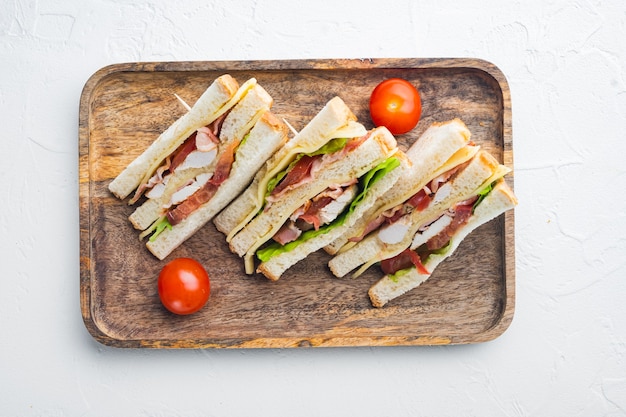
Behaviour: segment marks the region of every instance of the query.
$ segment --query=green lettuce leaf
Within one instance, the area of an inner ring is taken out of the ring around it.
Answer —
[[[261,262],[265,262],[273,257],[273,256],[291,251],[303,243],[315,237],[325,234],[334,229],[344,224],[347,217],[352,213],[358,205],[365,197],[373,185],[387,174],[400,165],[400,159],[391,157],[379,164],[359,179],[359,187],[360,190],[346,210],[341,214],[331,223],[321,227],[317,230],[313,229],[302,233],[299,238],[283,246],[277,242],[274,242],[264,248],[257,251],[256,255]]]
[[[495,181],[489,184],[481,190],[480,190],[478,194],[478,198],[474,203],[472,207],[472,212],[473,214],[476,208],[492,190],[496,182]]]
[[[154,228],[154,233],[150,236],[149,241],[152,242],[163,232],[166,228],[171,230],[172,226],[168,220],[166,216],[163,216],[151,227]]]
[[[399,270],[393,274],[388,274],[388,278],[395,283],[397,283],[398,282],[400,277],[407,274],[413,269],[415,269],[414,265],[411,267]]]

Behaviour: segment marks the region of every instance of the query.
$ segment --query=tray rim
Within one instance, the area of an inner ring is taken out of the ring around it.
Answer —
[[[219,339],[151,340],[131,339],[121,340],[110,336],[100,329],[92,314],[93,300],[91,290],[91,181],[91,168],[89,164],[89,120],[91,99],[99,84],[107,78],[117,73],[160,72],[245,71],[325,70],[438,69],[472,69],[484,72],[496,81],[502,93],[502,115],[503,163],[513,170],[512,117],[510,89],[504,73],[493,63],[479,58],[352,58],[346,59],[229,60],[201,61],[125,62],[104,66],[92,74],[85,83],[80,96],[79,113],[79,179],[80,301],[83,323],[92,337],[103,345],[124,348],[275,348],[300,347],[421,346],[468,344],[488,342],[500,336],[510,327],[515,312],[515,249],[514,210],[507,211],[504,215],[503,239],[504,269],[504,297],[502,309],[498,318],[491,327],[481,332],[463,336],[388,336],[324,337],[314,335],[297,340],[292,337],[245,340]],[[507,182],[514,190],[514,170],[507,175]]]

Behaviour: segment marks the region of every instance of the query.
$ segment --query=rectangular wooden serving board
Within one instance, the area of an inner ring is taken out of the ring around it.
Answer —
[[[224,237],[211,222],[162,262],[150,254],[127,219],[134,208],[110,194],[106,185],[161,133],[185,111],[173,94],[192,104],[216,77],[228,73],[242,83],[253,76],[274,98],[273,112],[299,130],[335,95],[340,96],[368,129],[372,127],[368,111],[369,96],[374,87],[385,78],[398,77],[411,81],[421,92],[423,107],[421,121],[411,133],[396,136],[401,149],[407,149],[432,122],[461,118],[472,132],[472,140],[492,153],[498,160],[513,169],[510,91],[503,73],[491,63],[474,59],[406,59],[299,60],[133,63],[111,65],[96,72],[87,82],[81,95],[79,120],[80,282],[81,309],[85,325],[94,338],[103,344],[118,347],[179,348],[272,348],[295,347],[425,345],[480,343],[501,336],[513,318],[515,298],[514,217],[512,210],[477,229],[466,238],[454,255],[438,267],[425,283],[380,309],[372,308],[366,291],[382,274],[376,266],[358,279],[335,279],[326,265],[330,257],[321,250],[288,270],[279,281],[272,282],[259,275],[245,276],[242,260],[230,252]],[[157,275],[166,262],[176,257],[191,257],[203,263],[211,277],[211,298],[201,312],[188,316],[176,316],[163,309],[157,293]],[[509,173],[506,181],[513,187],[513,173]]]

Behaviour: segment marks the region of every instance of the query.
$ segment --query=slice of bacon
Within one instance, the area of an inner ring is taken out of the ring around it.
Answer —
[[[167,219],[171,225],[175,225],[179,223],[189,216],[194,211],[199,207],[209,201],[216,193],[220,185],[228,178],[234,159],[235,150],[240,142],[234,140],[230,145],[223,150],[219,157],[215,171],[211,179],[201,188],[180,204],[175,207],[170,209],[167,214]]]
[[[184,143],[172,154],[172,162],[169,169],[170,172],[174,172],[176,168],[182,164],[188,155],[196,149],[196,136],[197,132],[194,132],[190,137],[186,139]]]
[[[324,167],[336,161],[341,159],[348,153],[355,149],[368,139],[371,133],[369,132],[361,137],[350,139],[342,149],[332,153],[312,156],[304,155],[275,188],[267,199],[268,202],[275,202],[286,192],[302,185],[312,180],[318,172],[322,171]]]
[[[233,108],[231,108],[208,125],[208,126],[212,132],[215,136],[219,136],[223,122],[226,118],[232,109]]]
[[[280,244],[284,246],[284,245],[297,239],[301,234],[302,232],[292,221],[286,222],[272,238],[274,240]]]
[[[175,225],[181,222],[191,214],[195,210],[203,204],[210,200],[216,193],[219,186],[210,183],[210,181],[180,204],[169,210],[166,215],[168,220],[171,225]]]
[[[358,147],[363,143],[370,137],[371,133],[371,130],[364,135],[360,137],[354,138],[347,142],[345,146],[339,151],[344,155],[350,152]]]
[[[234,140],[221,152],[218,160],[216,166],[213,176],[209,182],[210,182],[216,185],[219,185],[228,178],[235,157],[235,153],[240,141]]]
[[[311,179],[311,168],[315,160],[321,158],[321,155],[313,156],[308,156],[304,155],[295,165],[272,191],[270,195],[273,199],[279,198],[282,194],[288,190],[295,188],[302,183],[310,179]],[[268,201],[272,201],[270,198]]]
[[[314,226],[315,230],[318,230],[321,222],[320,217],[320,211],[335,199],[329,196],[325,196],[318,199],[314,199],[311,204],[305,212],[305,213],[299,216],[299,219],[304,221]]]
[[[421,274],[431,275],[422,263],[419,255],[414,251],[408,248],[399,254],[391,258],[383,260],[380,265],[383,272],[388,275],[393,274],[400,270],[415,266],[418,272]]]

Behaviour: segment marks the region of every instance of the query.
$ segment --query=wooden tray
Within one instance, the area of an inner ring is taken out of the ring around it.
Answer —
[[[366,59],[362,60],[317,60],[132,63],[113,65],[99,70],[88,80],[81,95],[79,124],[80,222],[80,288],[82,316],[88,331],[101,343],[117,347],[194,348],[220,347],[227,348],[460,344],[488,341],[500,335],[510,324],[514,311],[514,216],[512,210],[471,233],[451,258],[442,264],[422,286],[378,309],[372,308],[366,291],[382,275],[376,266],[358,279],[335,279],[327,268],[328,255],[320,251],[288,270],[279,281],[273,283],[261,276],[245,276],[241,260],[230,252],[222,234],[210,223],[162,262],[148,252],[127,219],[133,208],[109,194],[107,184],[184,111],[174,96],[175,92],[191,104],[217,76],[228,72],[241,83],[253,76],[274,98],[273,112],[300,130],[332,96],[340,95],[367,128],[372,127],[368,112],[368,96],[376,84],[387,77],[402,77],[414,83],[422,93],[423,109],[422,119],[414,131],[396,138],[404,150],[433,122],[459,117],[468,125],[475,141],[512,169],[513,163],[510,94],[504,74],[491,63],[473,59]],[[194,316],[176,316],[166,311],[159,302],[156,282],[159,271],[168,260],[185,255],[199,260],[211,275],[212,293],[208,304]],[[506,177],[512,187],[513,173]]]

